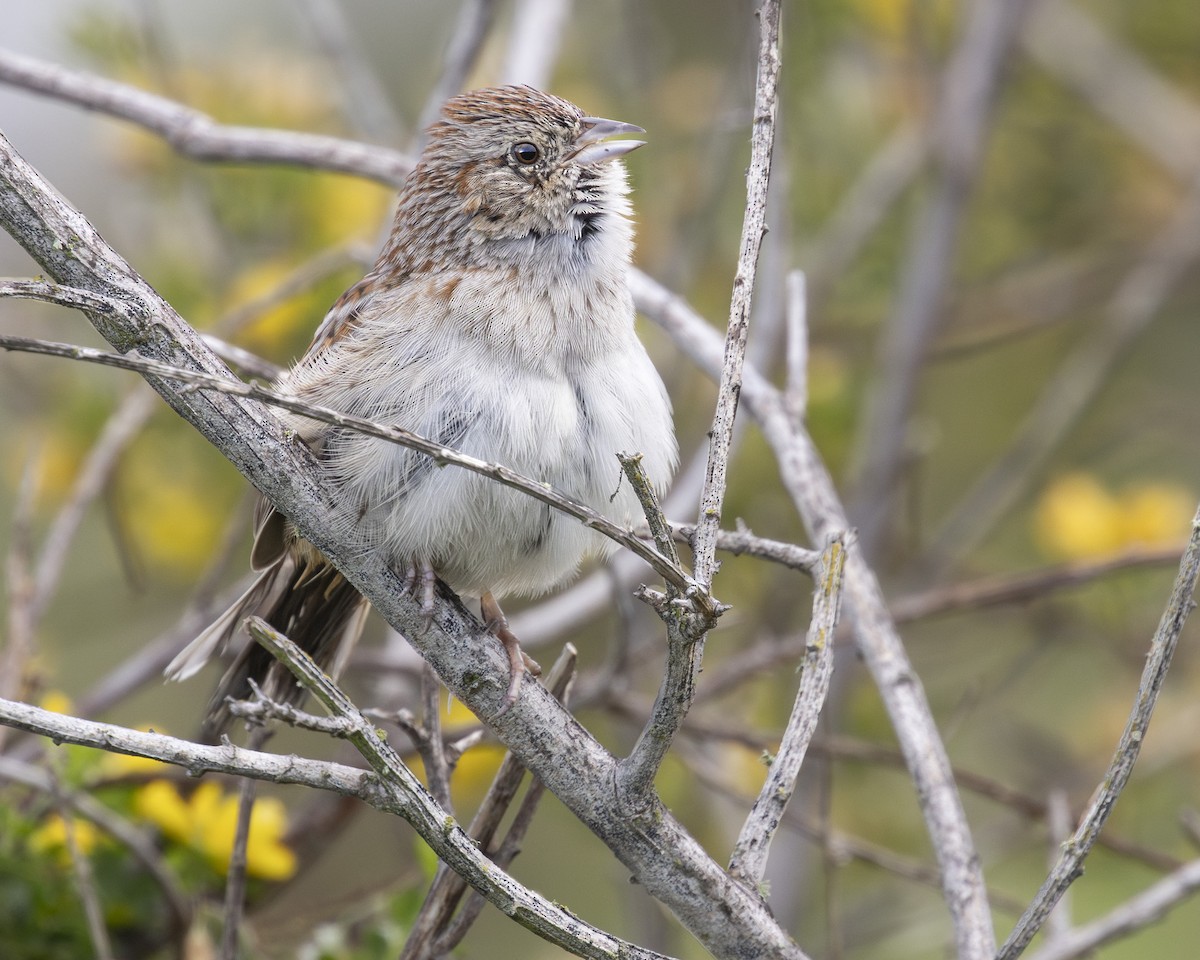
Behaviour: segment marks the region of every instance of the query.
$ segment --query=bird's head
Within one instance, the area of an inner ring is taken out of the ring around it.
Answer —
[[[408,185],[414,209],[409,211],[410,227],[414,215],[459,222],[477,239],[524,241],[546,239],[585,244],[599,232],[605,217],[625,218],[629,213],[624,169],[616,160],[644,143],[639,140],[607,138],[645,131],[631,124],[588,116],[570,102],[526,86],[504,86],[471,92],[451,99],[443,107],[441,119],[429,128],[427,145]]]

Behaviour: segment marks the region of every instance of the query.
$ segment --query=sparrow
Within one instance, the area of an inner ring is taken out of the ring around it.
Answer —
[[[414,432],[485,461],[506,465],[626,525],[640,515],[637,498],[622,478],[616,453],[640,453],[647,473],[661,490],[677,465],[677,448],[667,390],[634,329],[634,309],[628,283],[633,241],[628,182],[622,159],[644,141],[609,137],[645,132],[635,125],[589,116],[572,103],[528,86],[504,86],[466,93],[447,101],[400,193],[392,228],[372,269],[338,299],[318,328],[310,347],[277,385],[287,395]],[[573,519],[518,491],[398,445],[294,414],[281,415],[286,427],[314,451],[344,505],[336,521],[340,537],[357,550],[383,553],[431,615],[436,577],[466,601],[476,600],[484,622],[505,647],[511,668],[504,709],[517,700],[527,663],[497,601],[507,596],[533,597],[564,583],[588,555],[604,557],[615,545]],[[262,617],[336,677],[362,630],[369,604],[340,572],[264,499],[256,512],[251,566],[259,574],[251,587],[167,666],[168,679],[185,680],[226,647],[250,615]],[[295,702],[302,692],[266,651],[248,642],[225,673],[210,704],[204,734],[214,740],[229,724],[228,700],[250,698],[252,680],[272,699]]]

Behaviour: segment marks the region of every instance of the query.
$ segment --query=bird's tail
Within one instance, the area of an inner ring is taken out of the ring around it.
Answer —
[[[199,671],[212,656],[224,650],[250,616],[259,616],[309,654],[323,670],[336,677],[360,635],[369,604],[336,569],[322,559],[305,562],[288,550],[262,571],[254,583],[233,605],[184,649],[164,671],[169,680],[184,680]],[[252,695],[250,681],[257,683],[267,697],[278,702],[296,703],[304,692],[281,664],[259,645],[248,640],[221,679],[209,705],[200,736],[205,742],[216,742],[232,722],[227,699],[249,699]]]

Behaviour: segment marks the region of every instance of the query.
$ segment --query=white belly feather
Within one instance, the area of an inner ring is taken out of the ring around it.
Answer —
[[[617,302],[581,304],[562,283],[538,296],[501,297],[486,276],[474,283],[459,283],[444,302],[416,304],[412,284],[361,321],[356,333],[328,349],[350,355],[329,363],[300,364],[289,381],[291,391],[319,403],[337,397],[342,410],[402,427],[486,461],[503,464],[592,507],[620,524],[633,524],[642,516],[615,453],[643,453],[650,478],[661,486],[670,477],[676,454],[669,404],[662,382],[634,332],[628,294],[616,287]],[[364,549],[383,550],[398,564],[426,560],[455,591],[466,596],[540,593],[572,575],[585,554],[606,552],[609,541],[565,515],[523,493],[453,465],[438,465],[422,454],[361,434],[293,421],[299,432],[317,446],[345,497],[347,531]],[[367,326],[386,325],[389,349],[366,354]],[[588,312],[597,308],[624,312],[623,322],[592,324]],[[384,363],[404,367],[404,377],[382,375]],[[336,385],[328,380],[329,369],[341,371]]]

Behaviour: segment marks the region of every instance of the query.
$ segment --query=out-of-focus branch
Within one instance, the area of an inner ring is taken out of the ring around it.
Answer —
[[[75,814],[95,825],[124,847],[143,866],[159,888],[171,917],[171,925],[180,932],[188,928],[193,908],[155,846],[154,838],[124,818],[114,810],[82,791],[62,789],[59,794],[63,804]],[[53,788],[53,776],[42,767],[29,764],[9,756],[0,756],[0,778],[48,794]]]
[[[504,83],[524,83],[543,89],[548,85],[572,6],[571,0],[516,0],[501,76]]]
[[[1022,37],[1023,49],[1047,71],[1077,91],[1099,113],[1108,119],[1184,183],[1193,176],[1200,151],[1200,105],[1156,72],[1135,50],[1106,33],[1094,18],[1070,0],[1039,0],[1031,13]]]
[[[1098,324],[1094,324],[1046,384],[1012,443],[953,509],[929,547],[928,560],[939,574],[964,556],[1018,500],[1068,432],[1092,402],[1116,365],[1129,354],[1130,346],[1158,314],[1165,300],[1200,256],[1200,172],[1196,173],[1189,191],[1168,222],[1148,246],[1146,253],[1120,283]]]
[[[1012,575],[986,577],[932,588],[923,592],[902,596],[891,602],[891,612],[897,622],[904,623],[965,610],[981,609],[999,605],[1028,602],[1064,589],[1089,583],[1112,573],[1149,566],[1176,565],[1185,544],[1181,543],[1167,547],[1131,549],[1114,556],[1046,568]]]
[[[0,723],[53,739],[57,743],[70,743],[159,760],[186,768],[192,776],[214,771],[278,783],[299,784],[358,798],[380,810],[405,818],[444,860],[463,867],[500,909],[527,925],[536,917],[551,919],[561,935],[547,938],[582,956],[603,958],[634,957],[656,960],[662,956],[626,943],[592,927],[513,880],[489,862],[460,827],[445,816],[399,759],[388,765],[390,777],[336,763],[265,753],[228,744],[209,746],[63,715],[14,701],[0,700]],[[373,724],[363,718],[359,738],[373,737],[378,752],[391,750],[379,738]]]
[[[795,270],[789,273],[786,279],[786,341],[785,350],[786,372],[784,399],[788,413],[794,420],[801,421],[806,415],[808,400],[808,378],[809,348],[807,279],[803,271]]]
[[[984,145],[1001,79],[1031,0],[979,0],[966,8],[967,22],[943,75],[931,136],[931,156],[936,176],[929,199],[914,221],[908,260],[904,267],[896,308],[883,330],[876,367],[878,379],[858,448],[858,488],[849,511],[858,529],[862,553],[870,559],[876,552],[888,518],[893,514],[895,485],[903,469],[909,439],[908,424],[927,350],[939,323],[942,299],[952,266],[963,213],[984,154]]]
[[[340,107],[342,114],[351,120],[357,132],[367,138],[393,143],[399,142],[402,134],[401,124],[384,87],[350,28],[341,0],[305,0],[299,7],[309,21],[311,35],[336,72],[343,88]]]
[[[65,847],[69,858],[76,891],[80,899],[95,960],[115,960],[110,936],[89,856],[82,850],[77,833],[75,820],[64,797],[61,774],[63,759],[62,754],[55,754],[49,769],[50,793],[64,828]]]
[[[495,22],[497,5],[496,0],[467,0],[460,8],[455,26],[442,61],[442,71],[427,99],[418,123],[420,134],[436,120],[444,102],[461,91],[476,63]]]
[[[927,158],[928,150],[927,136],[913,125],[905,125],[892,133],[865,166],[813,241],[805,246],[800,257],[810,282],[813,301],[820,303],[836,280],[849,266],[904,192],[918,176]]]
[[[998,953],[999,960],[1013,960],[1021,954],[1068,887],[1082,872],[1082,866],[1131,775],[1184,624],[1194,605],[1193,598],[1200,571],[1200,512],[1199,508],[1192,522],[1192,534],[1181,561],[1178,575],[1151,645],[1130,716],[1109,767],[1101,781],[1087,811],[1072,836],[1063,846],[1062,853],[1035,898]]]
[[[8,606],[6,621],[7,640],[0,663],[0,698],[21,696],[28,663],[33,654],[36,619],[34,615],[35,589],[31,568],[32,564],[32,530],[35,466],[30,461],[23,471],[16,498],[11,526],[11,539],[4,557],[4,591]],[[4,743],[6,731],[0,731],[0,747]]]
[[[9,51],[0,49],[0,82],[124,119],[159,134],[180,153],[193,159],[229,163],[284,163],[356,174],[397,187],[414,165],[410,157],[394,150],[328,136],[291,131],[223,125],[201,112],[163,97],[85,72],[76,71]]]
[[[83,464],[68,500],[59,511],[49,529],[36,568],[31,616],[38,622],[44,613],[56,588],[76,533],[90,505],[101,493],[120,457],[145,425],[158,405],[157,396],[142,384],[129,394],[110,418]]]
[[[1193,860],[1114,909],[1103,917],[1065,933],[1027,956],[1027,960],[1070,960],[1091,955],[1096,949],[1106,943],[1131,934],[1160,919],[1182,901],[1200,891],[1200,860]]]
[[[979,860],[945,750],[919,680],[889,614],[880,584],[859,549],[846,558],[845,598],[859,648],[884,701],[903,752],[941,869],[943,894],[952,918],[961,960],[991,960],[995,947],[991,916]],[[851,528],[832,479],[805,429],[789,415],[782,395],[753,368],[745,368],[740,398],[775,452],[780,476],[814,543]],[[639,272],[632,277],[633,294],[640,309],[670,334],[676,343],[711,379],[721,371],[722,355],[719,335],[683,300]]]
[[[271,309],[294,296],[309,289],[339,270],[352,266],[367,268],[374,258],[374,252],[363,242],[353,241],[324,249],[296,266],[277,283],[260,295],[239,305],[219,318],[211,328],[212,333],[229,338]]]

